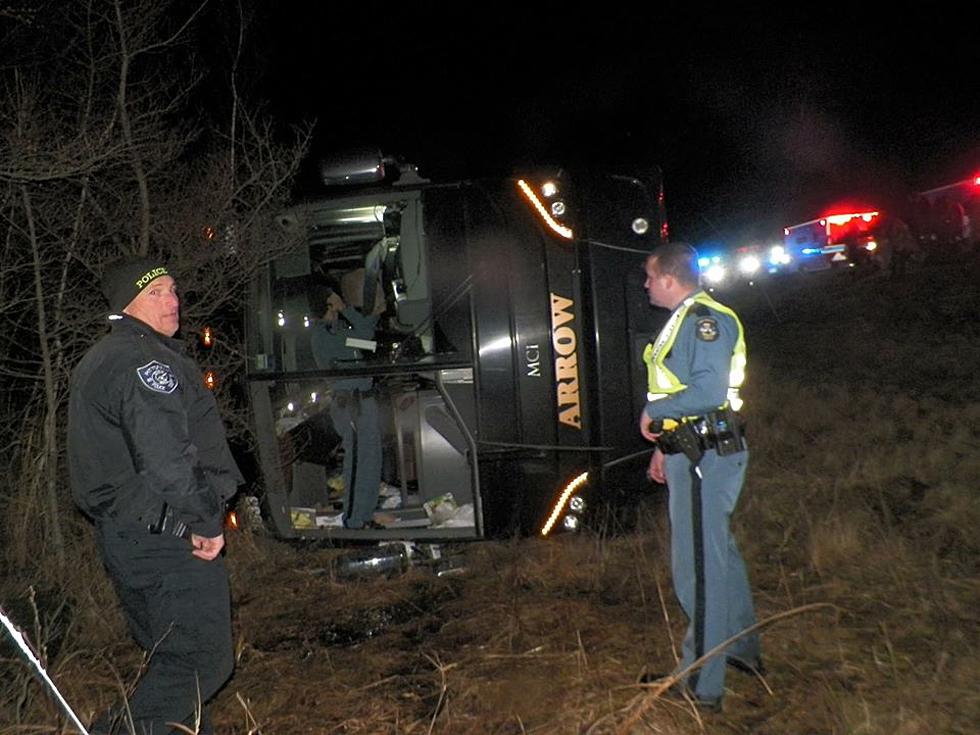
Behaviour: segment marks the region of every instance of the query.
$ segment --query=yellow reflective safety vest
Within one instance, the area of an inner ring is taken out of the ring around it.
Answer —
[[[685,317],[695,304],[700,304],[733,318],[738,328],[738,335],[731,359],[726,403],[734,410],[739,410],[743,404],[738,392],[745,379],[746,355],[743,326],[736,313],[728,307],[716,301],[703,291],[699,291],[684,300],[675,310],[658,336],[655,342],[648,344],[643,353],[643,358],[648,370],[648,389],[647,400],[653,402],[684,390],[688,387],[665,365],[666,356],[670,353]]]

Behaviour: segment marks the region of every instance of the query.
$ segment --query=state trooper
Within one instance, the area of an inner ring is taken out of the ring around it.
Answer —
[[[69,402],[68,455],[73,496],[83,512],[95,522],[100,553],[136,642],[149,654],[147,667],[125,708],[108,712],[91,727],[93,735],[121,732],[151,735],[189,731],[170,727],[174,722],[203,735],[213,732],[202,705],[229,679],[234,665],[228,577],[222,556],[224,503],[244,481],[229,448],[214,396],[205,386],[199,368],[183,351],[183,342],[172,338],[179,328],[179,301],[175,282],[164,263],[146,258],[128,258],[107,266],[102,289],[109,303],[111,331],[90,348],[73,372]]]
[[[680,673],[721,643],[755,624],[756,620],[746,570],[729,525],[742,488],[748,459],[741,416],[739,390],[745,377],[746,355],[743,327],[736,313],[701,289],[697,252],[685,243],[669,243],[647,257],[645,287],[651,304],[673,312],[659,334],[645,349],[644,358],[648,371],[648,401],[638,421],[642,436],[657,445],[649,464],[648,477],[668,487],[672,573],[675,593],[689,621],[683,644],[683,656],[674,673]],[[763,673],[758,635],[750,632],[682,677],[677,689],[703,709],[717,711],[721,709],[726,663],[746,673]],[[652,681],[659,675],[645,674],[640,680]]]

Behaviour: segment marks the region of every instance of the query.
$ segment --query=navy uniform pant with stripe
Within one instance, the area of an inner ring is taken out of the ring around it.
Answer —
[[[122,528],[104,524],[100,529],[99,540],[105,566],[117,592],[132,635],[149,656],[147,666],[125,709],[108,713],[92,731],[127,733],[134,729],[137,735],[174,735],[182,731],[167,723],[182,724],[203,735],[213,732],[203,706],[230,677],[234,664],[228,577],[223,558],[206,561],[193,556],[189,540],[169,535],[151,535],[143,528]]]
[[[748,451],[721,457],[713,450],[708,450],[699,464],[700,478],[684,454],[673,454],[665,456],[665,471],[669,494],[669,512],[671,529],[672,576],[676,595],[690,622],[683,643],[683,657],[677,671],[683,670],[727,639],[738,634],[756,622],[746,569],[730,529],[730,520],[742,490],[748,459]],[[724,696],[725,657],[737,657],[747,662],[757,661],[760,652],[758,634],[749,634],[741,638],[686,676],[688,687],[701,698],[714,699]]]

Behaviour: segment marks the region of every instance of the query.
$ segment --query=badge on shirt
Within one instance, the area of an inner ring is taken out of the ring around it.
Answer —
[[[719,331],[717,321],[711,317],[705,317],[696,321],[696,334],[698,339],[708,342],[713,342],[719,337]]]
[[[137,374],[142,384],[149,389],[153,391],[168,394],[172,393],[178,386],[178,381],[176,376],[169,366],[156,360],[153,360],[145,365],[137,368]]]

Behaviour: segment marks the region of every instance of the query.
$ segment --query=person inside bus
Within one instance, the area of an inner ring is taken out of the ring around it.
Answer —
[[[380,527],[373,516],[377,505],[382,471],[382,449],[379,410],[372,377],[360,375],[355,377],[334,379],[331,383],[330,415],[335,429],[342,439],[343,453],[343,474],[345,491],[342,514],[336,517],[334,524],[354,529]],[[350,339],[373,341],[379,317],[376,313],[364,314],[335,291],[329,288],[324,294],[323,319],[314,326],[311,336],[311,344],[314,360],[320,369],[336,369],[364,358],[364,350],[351,344]]]

